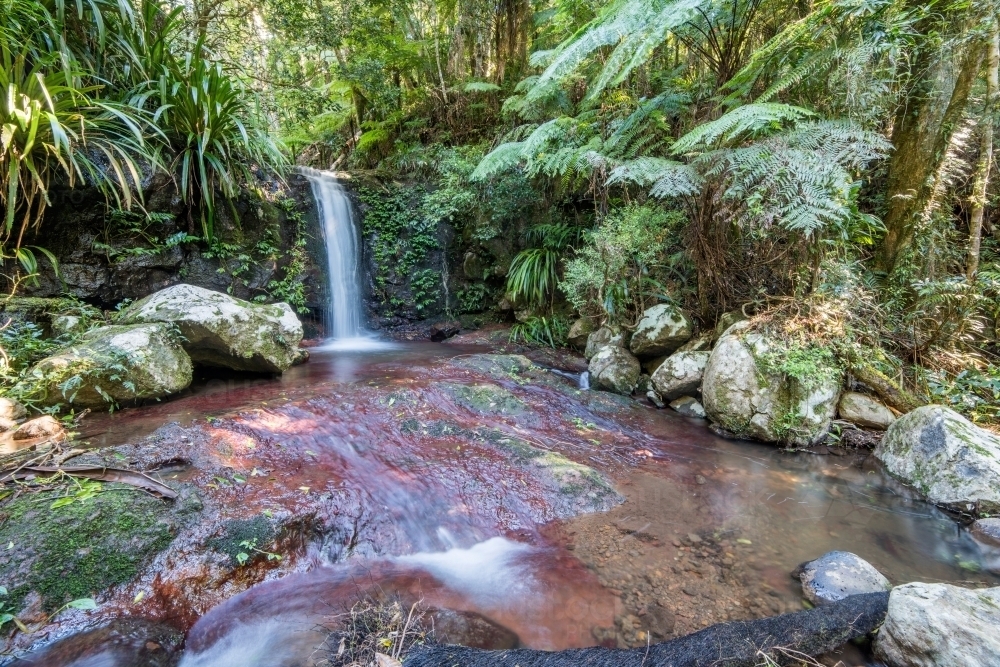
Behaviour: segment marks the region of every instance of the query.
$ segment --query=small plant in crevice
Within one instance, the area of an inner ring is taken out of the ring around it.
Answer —
[[[365,597],[354,604],[349,611],[334,618],[337,627],[332,628],[326,643],[327,657],[321,664],[330,667],[366,667],[370,665],[399,664],[413,648],[428,641],[431,631],[420,602],[405,607],[398,599],[380,599],[372,597]]]

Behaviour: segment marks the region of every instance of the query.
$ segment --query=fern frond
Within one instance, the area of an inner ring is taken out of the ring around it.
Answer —
[[[730,111],[717,120],[702,124],[677,140],[672,148],[673,154],[683,154],[699,148],[711,148],[714,143],[729,143],[757,135],[767,130],[771,133],[782,128],[783,124],[800,120],[816,114],[803,108],[785,104],[769,103],[743,105]]]

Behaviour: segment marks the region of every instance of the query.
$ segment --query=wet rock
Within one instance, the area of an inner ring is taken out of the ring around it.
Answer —
[[[730,328],[730,333],[721,339],[711,354],[702,382],[702,401],[709,418],[726,430],[741,436],[768,442],[778,442],[801,446],[816,444],[827,436],[840,392],[840,379],[836,372],[821,375],[804,384],[794,379],[761,367],[759,360],[780,347],[779,343],[765,335],[749,331],[743,322]]]
[[[141,667],[173,667],[176,663],[185,639],[183,633],[172,627],[136,618],[120,618],[104,627],[71,636],[13,663],[18,667]]]
[[[945,666],[982,667],[1000,665],[1000,588],[969,590],[945,584],[914,583],[894,588],[890,596],[887,617],[875,641],[875,656],[893,667],[938,667]]]
[[[18,389],[43,405],[68,404],[79,407],[100,408],[112,403],[126,404],[142,400],[160,398],[183,390],[192,382],[192,361],[182,348],[177,336],[168,325],[152,323],[101,327],[85,334],[78,343],[38,362],[27,374]]]
[[[290,368],[296,359],[298,346],[303,336],[302,324],[287,304],[254,304],[221,293],[181,283],[160,291],[130,306],[121,316],[121,321],[127,323],[141,323],[158,322],[176,325],[184,338],[183,345],[194,363],[251,372],[280,373]]]
[[[679,351],[667,358],[656,370],[651,377],[654,388],[664,401],[668,402],[678,398],[696,393],[700,388],[705,369],[711,353],[698,351],[690,352],[683,352]]]
[[[435,342],[440,342],[456,335],[461,331],[462,325],[458,320],[446,320],[432,324],[429,331],[431,340]]]
[[[951,409],[936,405],[928,405],[915,410],[894,421],[874,453],[889,472],[914,487],[932,502],[969,513],[992,513],[1000,511],[1000,437],[975,425]]]
[[[613,332],[609,327],[602,327],[588,335],[584,355],[589,360],[606,346],[624,347],[625,343],[623,334]]]
[[[631,394],[638,382],[641,370],[638,360],[622,347],[608,345],[599,350],[591,359],[589,365],[590,380],[593,386],[624,395]]]
[[[590,334],[594,332],[594,326],[591,319],[582,317],[573,322],[568,332],[567,339],[570,346],[582,351],[586,349],[587,344]]]
[[[445,609],[443,610],[429,610],[427,615],[433,619],[434,639],[440,643],[461,645],[484,649],[501,650],[515,648],[521,643],[517,634],[502,625],[497,624],[474,612]]]
[[[688,341],[692,335],[691,320],[678,308],[670,304],[659,304],[646,310],[630,340],[630,349],[636,357],[654,357],[669,354]]]
[[[671,402],[670,407],[683,416],[688,417],[704,419],[706,415],[704,408],[697,400],[689,396],[684,396]]]
[[[1000,545],[1000,518],[988,518],[984,519],[980,519],[974,522],[971,527],[971,533],[979,541]]]
[[[840,418],[863,428],[879,430],[886,430],[896,419],[895,415],[881,402],[867,395],[855,392],[844,392],[838,404],[838,413]]]
[[[20,419],[26,416],[27,412],[25,407],[17,401],[13,399],[4,397],[0,397],[0,419],[15,421]]]
[[[838,551],[832,551],[813,561],[804,564],[799,575],[805,596],[812,603],[818,605],[835,602],[851,595],[886,591],[891,588],[890,582],[873,566],[853,553]]]
[[[663,400],[655,390],[650,389],[646,393],[648,400],[656,407],[662,409],[666,407],[666,404]]]
[[[12,435],[14,440],[27,440],[47,437],[60,439],[65,436],[65,430],[62,424],[52,416],[46,415],[26,422],[17,428]]]

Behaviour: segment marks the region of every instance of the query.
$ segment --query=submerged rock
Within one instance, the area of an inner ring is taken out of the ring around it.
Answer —
[[[641,372],[641,368],[638,360],[624,348],[609,345],[601,349],[591,358],[589,366],[590,380],[593,386],[624,395],[631,394],[638,382]]]
[[[823,373],[805,383],[770,369],[761,360],[781,347],[778,342],[763,334],[746,331],[746,325],[740,323],[730,329],[730,333],[722,338],[712,352],[705,370],[702,386],[702,400],[708,416],[725,430],[740,436],[767,442],[778,442],[803,446],[815,444],[826,437],[833,419],[840,391],[839,371]]]
[[[40,361],[32,368],[19,386],[19,391],[26,393],[43,405],[66,403],[77,407],[100,408],[112,403],[122,404],[163,397],[183,390],[192,382],[192,361],[181,347],[177,336],[167,324],[154,324],[102,326],[85,334],[78,343]]]
[[[934,503],[969,513],[1000,512],[1000,437],[975,425],[951,409],[936,404],[915,409],[894,422],[874,453],[889,472],[912,486]]]
[[[984,519],[980,519],[974,522],[971,527],[971,533],[978,541],[1000,545],[1000,518],[988,518]]]
[[[52,416],[46,415],[26,422],[17,428],[12,435],[13,440],[28,440],[46,437],[60,439],[66,436],[65,429],[61,423]]]
[[[890,582],[872,565],[853,553],[841,551],[832,551],[815,560],[804,564],[799,575],[805,597],[814,604],[819,605],[838,601],[852,595],[888,591],[891,587]]]
[[[881,402],[867,395],[855,392],[844,392],[838,404],[838,413],[840,418],[863,428],[878,430],[886,430],[896,419],[895,415]]]
[[[705,369],[711,353],[702,351],[675,352],[669,357],[652,373],[651,380],[655,389],[664,401],[668,402],[683,396],[694,394],[700,389]]]
[[[893,667],[993,667],[1000,664],[1000,588],[969,590],[946,584],[914,583],[897,587],[890,594],[887,617],[875,641],[875,656]]]
[[[645,311],[630,342],[630,351],[638,357],[655,357],[671,353],[689,340],[692,335],[691,321],[679,308],[670,304],[658,304]]]
[[[160,291],[130,306],[122,315],[122,321],[127,323],[148,322],[162,322],[176,325],[184,338],[184,348],[196,364],[220,367],[241,371],[268,373],[282,373],[295,363],[299,344],[303,336],[302,324],[287,304],[255,304],[192,285],[179,284]]]
[[[695,398],[688,396],[684,396],[673,401],[668,405],[682,416],[703,419],[707,416],[703,406]]]

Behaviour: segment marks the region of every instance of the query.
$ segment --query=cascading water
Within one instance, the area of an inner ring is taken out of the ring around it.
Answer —
[[[330,301],[326,314],[325,322],[328,336],[338,341],[365,339],[366,333],[362,326],[359,262],[359,245],[351,201],[333,173],[302,167],[301,172],[310,182],[319,212],[326,245]]]

